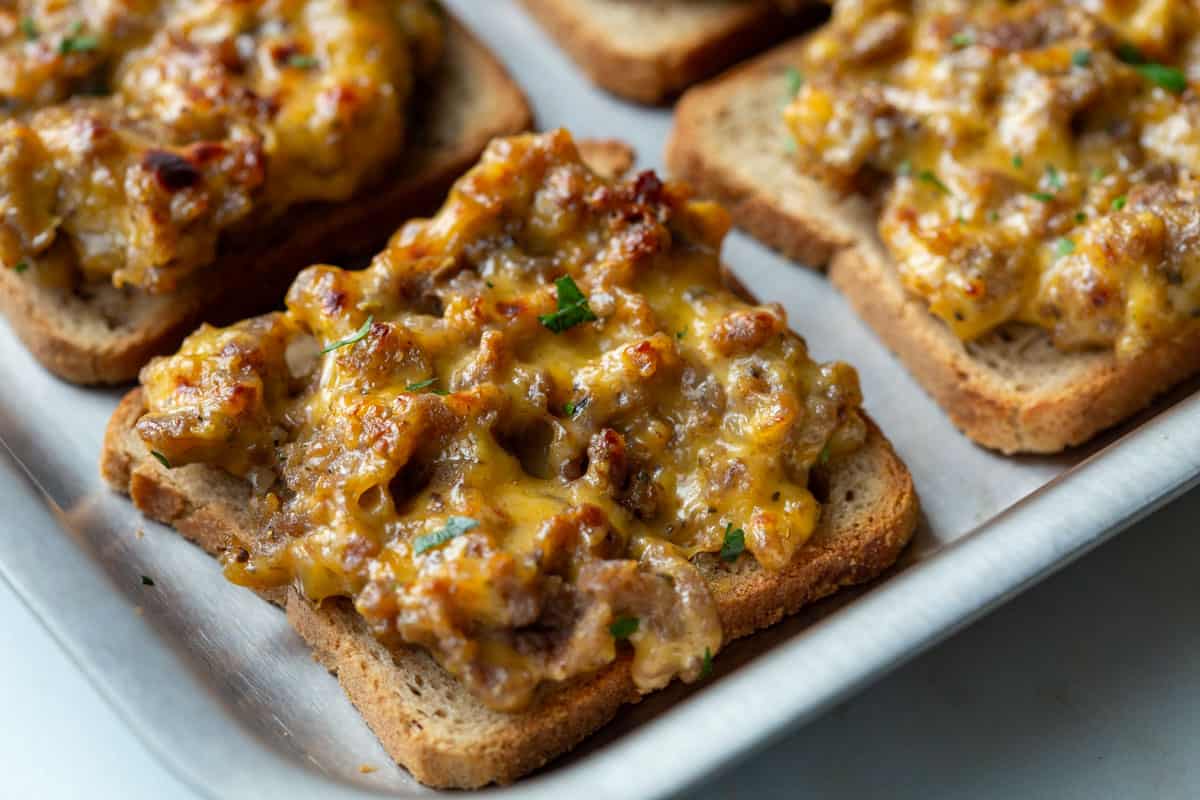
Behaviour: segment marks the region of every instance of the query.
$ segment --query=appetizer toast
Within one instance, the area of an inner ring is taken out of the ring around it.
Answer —
[[[637,0],[521,0],[597,85],[628,99],[647,104],[660,103],[690,85],[712,75],[736,61],[802,28],[796,13],[784,11],[776,0],[674,0],[643,2]]]
[[[222,560],[228,577],[287,607],[288,618],[338,680],[392,756],[425,784],[463,788],[513,780],[574,746],[628,703],[676,678],[701,680],[722,643],[748,634],[843,586],[870,580],[893,563],[915,530],[918,506],[910,474],[860,407],[856,376],[847,365],[814,363],[777,306],[749,306],[722,286],[718,254],[727,223],[723,211],[646,172],[626,181],[606,181],[584,166],[568,135],[558,132],[496,141],[455,188],[437,217],[408,223],[363,273],[313,266],[296,280],[284,312],[193,334],[178,354],[151,362],[109,422],[101,468],[105,479],[149,516],[172,526]]]
[[[457,22],[448,17],[441,60],[419,87],[412,102],[405,148],[397,164],[384,169],[347,203],[304,203],[263,227],[224,238],[212,265],[180,280],[170,291],[151,293],[134,286],[97,281],[69,287],[32,280],[34,269],[0,268],[0,309],[23,342],[46,368],[68,381],[85,384],[116,384],[131,380],[151,356],[168,351],[202,320],[229,321],[275,304],[298,269],[315,259],[362,253],[379,244],[381,234],[408,217],[432,209],[454,179],[472,163],[492,137],[526,130],[533,120],[525,97],[493,55]]]
[[[1044,155],[1034,144],[1020,150],[1021,136],[1039,131],[1040,116],[1010,127],[993,122],[979,105],[971,106],[982,123],[1016,140],[997,167],[959,174],[954,162],[903,160],[887,169],[869,163],[848,185],[797,162],[838,158],[862,141],[851,126],[814,149],[796,143],[783,111],[795,118],[817,107],[846,109],[871,125],[868,107],[879,94],[861,93],[862,104],[811,98],[827,84],[804,71],[815,35],[785,45],[683,96],[666,156],[671,171],[729,207],[736,224],[787,255],[812,266],[828,266],[831,280],[962,430],[976,442],[1004,452],[1054,452],[1085,441],[1148,405],[1158,395],[1200,369],[1200,327],[1187,321],[1195,277],[1188,263],[1187,203],[1159,201],[1164,183],[1187,197],[1187,167],[1142,152],[1134,142],[1095,143],[1080,134],[1079,154]],[[1148,77],[1182,74],[1160,64],[1125,64],[1104,50],[1120,51],[1119,37],[1069,4],[1025,2],[994,13],[1018,15],[1004,30],[1012,39],[1037,25],[1067,38],[1030,56],[1045,71],[1049,52],[1065,66],[1036,76],[1052,92],[1092,70],[1117,88],[1110,90],[1126,112],[1142,103],[1191,105],[1195,96],[1154,85]],[[959,73],[971,74],[967,65],[1022,63],[1020,51],[1003,61],[1006,43],[989,38],[987,20],[951,17],[941,24],[938,59],[963,59]],[[993,289],[1000,293],[1015,257],[993,267],[984,254],[1020,254],[1045,274],[1042,285],[1028,284],[1023,316],[971,328]],[[1117,313],[1095,320],[1146,292],[1159,299],[1167,290],[1180,322],[1127,348]],[[1151,276],[1147,289],[1133,288],[1137,277],[1113,278],[1114,247],[1129,250],[1142,240],[1153,255],[1146,274]],[[1094,140],[1118,128],[1103,122],[1107,107],[1092,93],[1075,114],[1078,129],[1097,128]],[[881,237],[880,224],[917,231],[903,242],[942,240],[941,251],[910,247],[901,258]],[[1108,152],[1140,165],[1128,176],[1107,165]],[[988,250],[977,242],[1015,230],[1028,231]],[[932,283],[921,264],[947,271],[957,282]],[[926,213],[931,207],[963,203],[949,218]],[[1155,216],[1169,220],[1166,230],[1152,231]],[[1045,96],[1040,90],[1025,97],[1031,107]],[[947,285],[965,287],[949,299]],[[1060,143],[1076,134],[1050,136]],[[1125,234],[1107,233],[1123,224]]]

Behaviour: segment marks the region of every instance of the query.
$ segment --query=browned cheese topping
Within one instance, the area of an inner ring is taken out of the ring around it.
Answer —
[[[1050,1],[846,0],[837,4],[831,23],[811,40],[795,77],[796,93],[785,113],[801,169],[842,192],[862,192],[882,202],[880,233],[905,285],[961,338],[970,341],[1010,321],[1039,326],[1064,350],[1111,348],[1120,357],[1135,355],[1159,341],[1195,330],[1200,312],[1200,188],[1193,171],[1200,168],[1200,99],[1193,88],[1200,75],[1200,10],[1195,3],[1127,0]]]
[[[430,67],[440,54],[443,22],[426,0],[22,0],[0,4],[0,264],[54,287],[106,282],[163,293],[211,263],[223,233],[250,230],[302,201],[342,201],[398,155],[404,146],[405,111],[417,73]]]
[[[141,374],[149,410],[136,425],[139,435],[169,465],[213,464],[250,481],[263,536],[232,544],[225,571],[234,582],[256,587],[295,584],[312,600],[346,596],[384,642],[420,644],[493,708],[516,709],[528,703],[539,684],[585,674],[612,662],[626,639],[633,646],[633,677],[642,690],[698,677],[723,640],[717,608],[697,565],[716,570],[748,557],[770,571],[784,567],[813,531],[822,509],[808,486],[813,468],[860,447],[865,435],[857,376],[849,365],[813,362],[779,306],[749,306],[723,287],[718,253],[729,223],[725,212],[646,172],[627,182],[605,181],[585,167],[565,131],[496,141],[432,219],[407,224],[365,271],[313,266],[298,276],[283,312],[193,334],[177,355],[153,361]]]

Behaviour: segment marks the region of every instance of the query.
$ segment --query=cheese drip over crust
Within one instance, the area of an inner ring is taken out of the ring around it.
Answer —
[[[434,65],[441,51],[443,21],[424,0],[79,0],[75,2],[23,2],[0,8],[0,262],[46,284],[67,287],[105,282],[164,293],[212,263],[223,236],[252,230],[301,202],[346,200],[404,150],[405,110],[418,74]]]
[[[865,437],[857,375],[847,364],[814,362],[777,305],[751,306],[723,285],[718,253],[729,223],[724,211],[647,172],[623,183],[601,179],[583,164],[568,134],[560,132],[496,140],[432,219],[411,222],[362,272],[315,265],[298,276],[283,312],[193,334],[178,354],[151,362],[141,375],[149,410],[136,425],[145,443],[169,465],[212,464],[251,481],[262,536],[230,544],[225,570],[231,581],[255,587],[295,584],[312,600],[346,596],[383,641],[421,645],[487,704],[508,711],[526,706],[540,684],[589,673],[613,661],[625,641],[633,648],[633,677],[642,691],[660,687],[675,676],[695,680],[723,642],[717,607],[696,564],[717,568],[747,558],[772,571],[786,566],[817,525],[821,507],[809,486],[813,470],[860,447]]]
[[[1120,357],[1131,356],[1199,324],[1200,305],[1200,100],[1192,86],[1200,66],[1200,11],[1194,3],[1121,0],[1053,1],[849,0],[837,4],[831,23],[811,39],[794,83],[800,86],[783,114],[797,144],[797,166],[841,192],[863,192],[882,204],[879,232],[907,286],[963,340],[975,339],[1011,321],[1042,327],[1061,350],[1111,349]]]

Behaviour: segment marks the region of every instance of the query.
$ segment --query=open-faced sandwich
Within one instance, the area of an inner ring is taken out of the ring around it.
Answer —
[[[378,246],[378,231],[391,229],[413,213],[427,213],[494,135],[523,131],[531,119],[525,99],[492,56],[431,0],[297,0],[288,2],[193,0],[48,3],[23,0],[0,5],[0,308],[30,350],[55,374],[80,383],[113,383],[131,379],[151,355],[172,349],[203,317],[237,308],[248,314],[275,303],[299,268],[317,259]]]
[[[777,305],[751,305],[726,287],[718,256],[729,222],[723,210],[648,172],[622,182],[603,178],[584,165],[568,133],[498,139],[454,188],[436,217],[406,224],[365,271],[315,265],[298,275],[283,311],[192,334],[176,354],[152,360],[113,416],[105,441],[102,474],[149,516],[171,525],[221,559],[228,578],[285,605],[291,622],[330,669],[393,757],[428,785],[467,787],[512,780],[567,750],[629,702],[676,679],[702,680],[722,646],[846,585],[869,580],[892,564],[914,531],[918,504],[908,471],[862,408],[856,372],[846,364],[814,362]]]
[[[599,87],[640,103],[660,103],[685,88],[802,29],[811,16],[796,13],[801,8],[817,4],[806,0],[521,0],[530,11]]]
[[[668,157],[673,171],[729,205],[736,223],[797,259],[828,267],[833,281],[969,437],[1004,452],[1051,452],[1079,443],[1134,413],[1171,386],[1200,370],[1200,202],[1200,100],[1191,83],[1200,62],[1200,11],[1194,3],[1025,0],[976,2],[859,0],[838,3],[828,26],[692,93],[682,100]]]

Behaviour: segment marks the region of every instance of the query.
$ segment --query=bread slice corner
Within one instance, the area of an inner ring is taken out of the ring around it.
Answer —
[[[1028,326],[1009,325],[971,344],[962,342],[915,297],[904,288],[876,232],[876,211],[859,196],[841,197],[794,168],[781,115],[787,89],[786,69],[799,61],[804,38],[787,43],[722,76],[687,92],[679,103],[666,157],[669,171],[727,207],[738,227],[789,257],[811,267],[828,267],[831,281],[960,429],[977,444],[1006,453],[1053,453],[1084,442],[1149,405],[1155,397],[1200,370],[1200,329],[1193,325],[1185,335],[1131,358],[1119,360],[1110,352],[1063,353],[1055,348],[1046,334]]]
[[[512,781],[567,751],[612,718],[623,704],[639,700],[626,655],[597,673],[560,685],[544,687],[531,709],[513,714],[488,709],[419,648],[388,649],[371,635],[346,600],[312,604],[292,589],[267,597],[286,607],[289,621],[338,680],[388,753],[423,783],[437,787],[469,788]],[[746,557],[731,565],[711,555],[696,560],[716,599],[727,642],[751,633],[842,587],[871,580],[893,564],[915,531],[919,505],[909,472],[873,423],[864,449],[823,466],[820,481],[827,504],[816,532],[786,569],[772,574]],[[127,494],[147,516],[172,526],[216,556],[238,539],[249,540],[257,533],[247,511],[250,486],[213,467],[195,464],[169,470],[151,456],[132,428],[145,409],[140,387],[124,396],[106,430],[101,466],[103,477],[114,489]]]
[[[658,104],[690,85],[712,75],[736,61],[800,29],[812,15],[783,13],[775,0],[657,0],[653,2],[631,2],[627,0],[521,0],[528,9],[597,85],[622,97],[645,104]]]
[[[0,268],[0,310],[23,343],[49,371],[68,381],[81,384],[119,384],[132,380],[149,357],[172,350],[200,321],[229,322],[276,305],[297,271],[313,262],[369,252],[405,219],[433,210],[455,178],[473,164],[491,138],[527,130],[533,122],[528,101],[497,59],[456,20],[450,19],[445,59],[415,103],[411,140],[398,165],[389,174],[345,204],[312,204],[293,210],[268,230],[223,247],[216,264],[169,294],[156,295],[104,285],[68,290],[38,285],[32,273]]]

